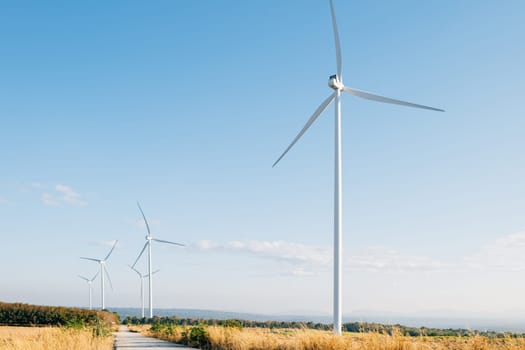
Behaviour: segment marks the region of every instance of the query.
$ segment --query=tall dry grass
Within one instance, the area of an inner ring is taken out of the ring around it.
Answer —
[[[113,349],[113,336],[101,337],[93,336],[91,330],[83,330],[67,328],[53,327],[20,327],[0,326],[0,349],[5,350],[79,350],[109,350]]]
[[[197,336],[192,339],[190,329],[199,327],[164,327],[156,331],[151,331],[149,327],[133,326],[134,331],[140,331],[148,335],[175,342],[180,342],[203,349],[214,350],[341,350],[453,350],[512,350],[525,349],[525,339],[508,337],[498,338],[491,338],[479,335],[464,337],[416,337],[406,336],[398,332],[390,335],[375,333],[345,333],[340,337],[333,336],[331,332],[314,330],[245,328],[241,329],[213,326],[205,327],[205,334],[202,338],[196,331]]]

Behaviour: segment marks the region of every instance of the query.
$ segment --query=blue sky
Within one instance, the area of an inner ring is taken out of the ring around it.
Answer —
[[[154,246],[154,265],[162,270],[155,280],[158,307],[190,307],[255,312],[331,311],[331,260],[333,200],[333,111],[330,107],[275,169],[271,165],[330,91],[326,79],[336,70],[328,1],[263,1],[51,2],[2,3],[0,14],[0,162],[0,214],[3,240],[1,300],[64,305],[87,305],[86,287],[76,274],[94,275],[97,268],[79,256],[105,256],[110,240],[119,239],[120,244],[108,264],[115,288],[107,293],[107,306],[138,306],[139,280],[125,265],[132,263],[142,247],[145,232],[135,202],[139,199],[157,237],[186,243],[189,247]],[[491,314],[523,308],[525,260],[520,248],[525,249],[525,188],[523,94],[525,87],[524,3],[516,0],[503,2],[407,1],[335,1],[342,46],[345,85],[448,110],[444,114],[373,103],[345,95],[343,101],[344,243],[345,258],[344,311],[373,310],[404,312],[444,309]]]

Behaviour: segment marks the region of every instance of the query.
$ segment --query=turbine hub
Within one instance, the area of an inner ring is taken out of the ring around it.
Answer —
[[[328,84],[329,87],[335,90],[342,91],[344,87],[343,83],[341,82],[337,76],[338,75],[333,75],[329,77]]]

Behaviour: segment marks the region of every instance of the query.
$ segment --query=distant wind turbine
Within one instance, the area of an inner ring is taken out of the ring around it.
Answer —
[[[105,295],[104,290],[105,292],[104,285],[105,277],[107,277],[109,283],[111,288],[113,288],[111,280],[109,276],[109,273],[105,264],[115,248],[117,244],[118,240],[116,240],[113,245],[111,249],[107,255],[104,259],[97,259],[93,258],[81,257],[81,259],[83,259],[93,261],[99,263],[100,267],[101,281],[101,289],[102,309],[105,309]]]
[[[334,334],[338,335],[341,334],[342,324],[342,157],[341,134],[341,93],[346,92],[358,97],[374,101],[443,112],[444,110],[394,99],[377,95],[353,88],[348,87],[343,84],[341,50],[333,0],[330,0],[330,7],[335,41],[337,73],[329,77],[328,86],[335,91],[326,99],[321,104],[313,114],[295,138],[282,154],[275,162],[272,167],[276,165],[287,153],[311,126],[325,109],[335,100],[335,169],[334,208],[334,279],[333,318]]]
[[[147,247],[148,249],[148,272],[149,278],[148,276],[149,286],[149,317],[152,318],[153,316],[153,294],[152,261],[152,253],[151,242],[154,241],[161,243],[165,243],[180,246],[184,246],[184,244],[153,238],[151,234],[150,228],[143,211],[139,203],[137,202],[138,207],[141,213],[147,229],[146,243],[132,266],[133,269],[144,252]]]
[[[145,316],[144,294],[144,278],[149,277],[149,274],[144,275],[139,271],[130,265],[128,265],[133,271],[137,273],[140,279],[141,291],[140,296],[141,294],[141,317],[144,318]],[[161,270],[158,269],[151,274],[153,275]]]
[[[89,291],[89,310],[92,310],[92,284],[96,277],[98,276],[99,272],[97,272],[94,276],[94,277],[90,279],[85,277],[81,275],[78,275],[78,277],[84,280],[88,283]]]

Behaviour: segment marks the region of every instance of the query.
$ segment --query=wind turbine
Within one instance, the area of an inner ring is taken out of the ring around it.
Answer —
[[[276,165],[287,153],[311,126],[325,109],[335,100],[335,174],[334,197],[334,275],[333,320],[334,334],[340,335],[342,327],[342,157],[341,134],[341,93],[345,92],[358,97],[374,101],[443,112],[444,110],[385,97],[374,94],[353,88],[348,87],[343,84],[341,50],[333,0],[330,0],[330,5],[334,36],[336,53],[336,74],[329,77],[328,86],[335,91],[329,97],[325,99],[313,114],[295,138],[282,154],[275,162],[272,167]]]
[[[104,259],[97,259],[93,258],[81,257],[81,259],[83,259],[93,261],[99,263],[100,267],[101,281],[101,293],[102,305],[102,309],[105,309],[105,305],[104,282],[105,278],[103,277],[107,277],[109,283],[111,288],[113,288],[111,280],[105,264],[108,259],[112,253],[118,241],[119,240],[116,240],[111,249]]]
[[[147,229],[146,242],[143,248],[132,266],[133,269],[147,247],[148,249],[148,272],[149,278],[148,276],[149,286],[149,317],[152,318],[153,316],[153,292],[152,269],[152,253],[151,242],[154,241],[161,243],[165,243],[180,246],[184,246],[184,244],[153,238],[151,234],[150,228],[142,209],[139,203],[137,202],[138,207],[141,213]]]
[[[136,272],[139,276],[141,284],[141,317],[143,318],[145,317],[144,296],[144,278],[149,277],[149,274],[144,275],[139,271],[130,265],[128,265],[132,270]],[[160,271],[161,270],[157,270],[153,272],[152,275]]]
[[[98,275],[99,273],[98,271],[94,276],[94,277],[90,279],[85,277],[81,275],[78,275],[78,277],[84,280],[88,283],[89,289],[89,310],[92,310],[92,283]]]

